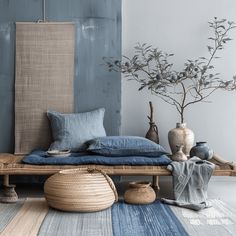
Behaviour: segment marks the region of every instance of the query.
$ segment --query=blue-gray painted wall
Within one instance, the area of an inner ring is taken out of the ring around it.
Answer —
[[[46,0],[46,16],[49,21],[75,21],[76,29],[75,83],[74,87],[75,105],[75,112],[81,112],[100,107],[105,107],[106,111],[104,124],[108,135],[119,135],[120,123],[121,95],[121,82],[119,73],[109,72],[103,64],[102,57],[110,57],[121,58],[121,0]],[[0,0],[0,152],[13,152],[14,148],[14,103],[15,39],[15,21],[36,21],[43,18],[43,0]]]

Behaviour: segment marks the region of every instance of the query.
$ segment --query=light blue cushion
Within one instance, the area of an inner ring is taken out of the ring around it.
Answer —
[[[52,111],[48,111],[47,114],[51,124],[52,134],[54,141],[51,145],[49,149],[52,150],[58,150],[69,149],[74,152],[81,151],[85,150],[86,148],[85,142],[92,139],[99,137],[106,136],[106,133],[103,124],[105,109],[101,108],[90,112],[69,114],[62,114],[58,112]]]
[[[134,156],[132,155],[139,156],[159,157],[162,155],[167,153],[164,148],[160,145],[155,143],[154,142],[142,137],[132,136],[106,136],[108,137],[103,137],[94,139],[87,142],[89,144],[88,151],[106,156]]]

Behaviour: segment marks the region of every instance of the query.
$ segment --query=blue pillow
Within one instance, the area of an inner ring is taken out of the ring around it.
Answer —
[[[87,146],[85,144],[86,141],[99,137],[106,136],[106,133],[103,124],[105,109],[101,108],[90,112],[69,114],[62,114],[58,112],[52,111],[48,111],[47,114],[51,124],[52,134],[54,141],[50,146],[49,150],[60,150],[69,149],[73,152],[82,151],[86,150]]]
[[[141,156],[158,157],[164,154],[168,154],[162,146],[142,137],[132,136],[106,136],[108,137],[103,137],[94,139],[87,142],[89,144],[88,151],[106,156],[134,156],[132,155]]]

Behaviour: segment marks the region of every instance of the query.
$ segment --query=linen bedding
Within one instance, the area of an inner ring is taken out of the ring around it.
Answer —
[[[31,153],[23,158],[22,162],[26,164],[41,165],[84,165],[88,164],[107,165],[134,165],[132,166],[139,165],[153,165],[164,166],[170,164],[171,160],[164,154],[160,156],[156,157],[136,156],[132,156],[112,157],[99,155],[95,154],[85,153],[71,153],[71,155],[67,157],[52,157],[48,156],[47,152],[39,150],[36,150]]]

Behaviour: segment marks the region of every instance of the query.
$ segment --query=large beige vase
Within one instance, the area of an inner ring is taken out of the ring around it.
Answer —
[[[168,135],[168,139],[172,154],[176,153],[178,149],[177,147],[183,145],[183,151],[188,157],[190,152],[190,151],[193,146],[194,142],[194,132],[186,127],[186,123],[177,123],[175,128],[169,131]]]

